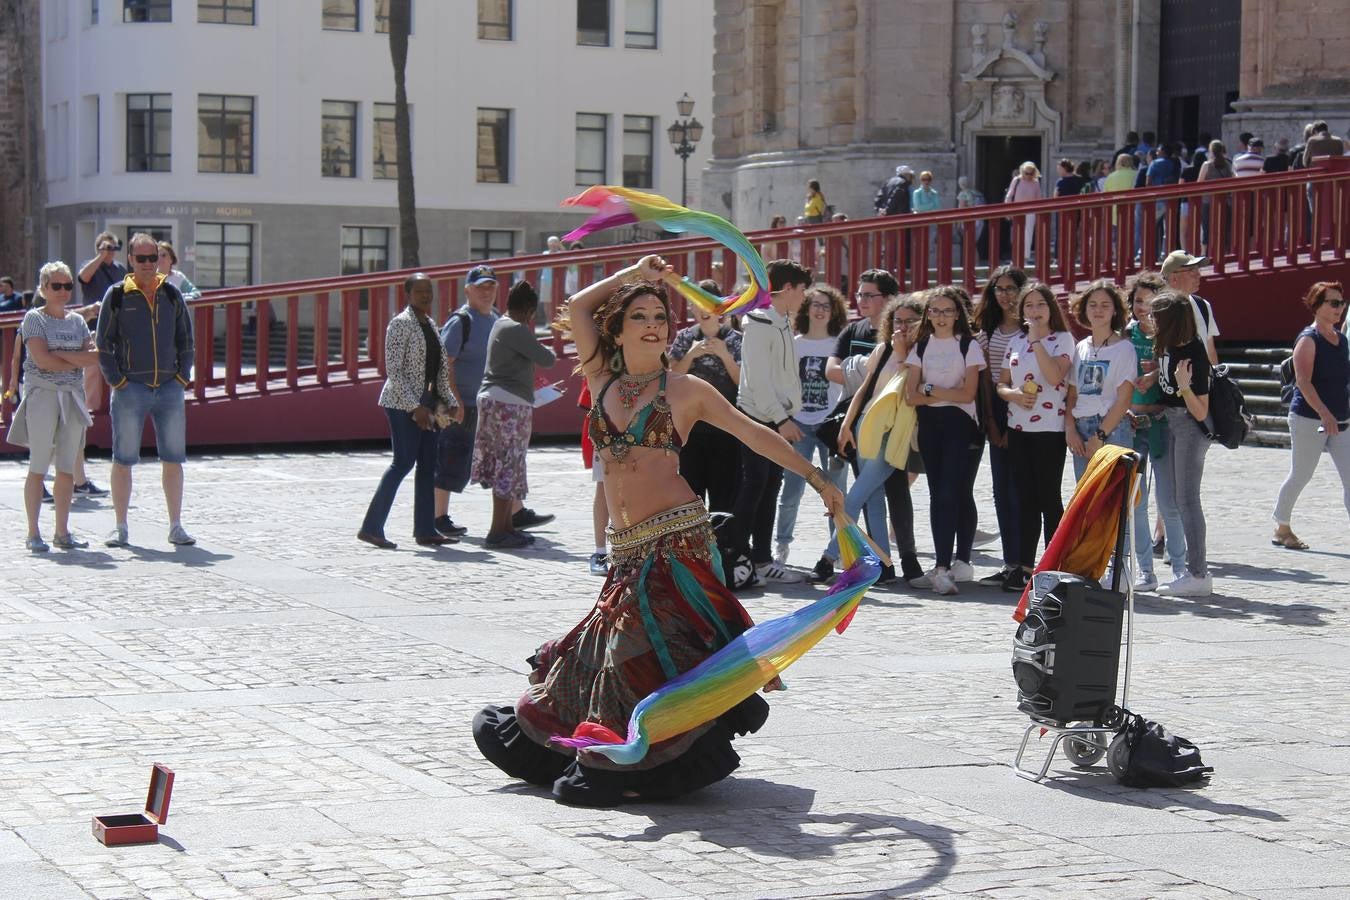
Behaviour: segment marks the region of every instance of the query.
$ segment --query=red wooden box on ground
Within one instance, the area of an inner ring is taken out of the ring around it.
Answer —
[[[144,813],[94,816],[92,830],[98,841],[108,846],[154,843],[158,841],[158,828],[167,818],[174,777],[174,772],[162,764],[157,763],[153,766]]]

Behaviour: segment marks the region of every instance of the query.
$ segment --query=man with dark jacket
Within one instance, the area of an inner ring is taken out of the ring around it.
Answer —
[[[132,484],[132,467],[138,463],[142,432],[147,414],[153,420],[169,522],[168,542],[179,546],[196,543],[180,524],[185,458],[185,389],[192,376],[194,342],[189,312],[179,291],[157,269],[160,248],[149,234],[137,233],[128,242],[132,274],[108,289],[102,300],[95,334],[102,374],[113,391],[110,403],[113,446],[112,495],[117,523],[104,544],[111,547],[129,546],[127,516]]]
[[[897,215],[911,213],[911,187],[914,176],[912,168],[906,165],[896,167],[895,174],[883,184],[874,197],[874,204],[877,215]]]

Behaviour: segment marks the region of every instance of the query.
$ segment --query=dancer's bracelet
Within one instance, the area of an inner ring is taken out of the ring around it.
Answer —
[[[806,482],[818,493],[823,493],[830,483],[825,473],[818,467],[814,467],[805,477]]]

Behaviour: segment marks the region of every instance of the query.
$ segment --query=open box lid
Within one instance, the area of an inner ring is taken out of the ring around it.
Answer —
[[[174,779],[174,772],[162,764],[156,763],[152,769],[145,810],[146,817],[156,824],[163,824],[167,818]]]

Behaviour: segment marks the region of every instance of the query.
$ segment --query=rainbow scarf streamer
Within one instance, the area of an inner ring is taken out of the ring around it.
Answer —
[[[720,315],[745,312],[771,304],[768,277],[762,258],[742,232],[725,219],[710,213],[692,210],[674,203],[663,196],[622,187],[597,185],[563,201],[563,206],[581,206],[593,208],[597,211],[583,224],[563,237],[563,241],[575,241],[603,229],[648,221],[669,232],[695,234],[711,238],[732,250],[751,274],[752,281],[742,294],[721,298],[708,293],[687,277],[671,283],[688,300],[703,309]]]
[[[753,626],[692,669],[676,677],[638,703],[630,717],[627,740],[609,728],[595,723],[580,723],[571,737],[554,736],[550,742],[582,752],[599,754],[620,765],[634,765],[644,758],[650,745],[684,733],[722,715],[766,685],[834,629],[841,634],[852,619],[865,592],[879,578],[881,563],[855,522],[841,521],[838,528],[841,559],[846,568],[836,579],[825,597],[788,615]]]

